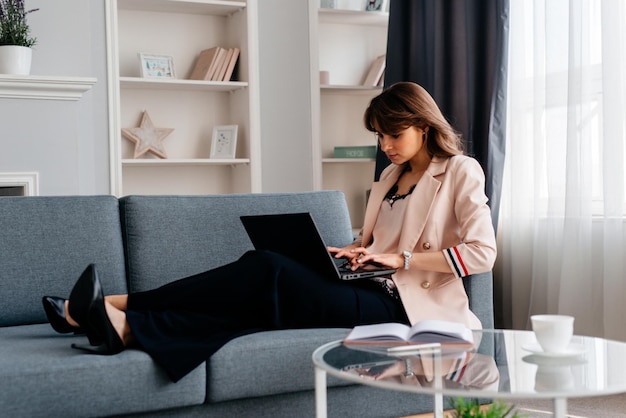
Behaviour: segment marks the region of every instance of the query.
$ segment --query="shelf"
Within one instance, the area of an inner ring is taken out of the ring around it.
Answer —
[[[388,23],[389,13],[385,12],[348,10],[336,9],[327,9],[321,8],[319,11],[319,23],[351,24],[373,26],[386,26]]]
[[[239,158],[235,159],[122,159],[122,166],[150,166],[154,167],[159,166],[190,166],[194,165],[199,166],[209,166],[232,165],[244,165],[250,163],[250,159],[244,158]]]
[[[369,163],[377,161],[373,158],[334,158],[330,157],[332,158],[323,158],[322,161],[324,163],[348,163],[352,164],[363,163]]]
[[[28,76],[6,75],[0,75],[0,98],[11,98],[51,100],[78,100],[97,82],[97,78],[71,77],[43,76]]]
[[[371,95],[373,92],[382,91],[382,87],[375,86],[353,85],[334,85],[321,85],[320,88],[323,93],[354,94],[364,94]]]
[[[118,0],[118,8],[129,10],[147,10],[156,12],[171,13],[200,14],[218,15],[225,16],[232,14],[242,9],[246,8],[246,3],[239,1],[221,1],[199,0]]]
[[[228,81],[226,82],[179,79],[165,79],[151,78],[129,77],[120,77],[120,87],[126,89],[174,90],[205,91],[225,92],[239,90],[248,86],[247,82]]]

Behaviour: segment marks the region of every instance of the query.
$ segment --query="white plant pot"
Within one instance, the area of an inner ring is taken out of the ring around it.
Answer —
[[[0,45],[0,74],[29,75],[31,66],[32,54],[32,49],[27,47],[8,45]]]

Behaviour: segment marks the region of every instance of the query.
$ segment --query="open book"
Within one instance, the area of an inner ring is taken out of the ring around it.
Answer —
[[[343,341],[345,345],[356,344],[379,344],[383,345],[416,344],[436,343],[447,344],[462,344],[471,345],[474,341],[472,331],[462,323],[440,320],[423,320],[411,326],[399,323],[387,323],[357,326],[353,328]]]

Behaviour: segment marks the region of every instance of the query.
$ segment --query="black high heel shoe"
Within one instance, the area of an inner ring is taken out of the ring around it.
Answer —
[[[92,353],[109,355],[116,354],[124,350],[124,344],[111,323],[106,312],[103,292],[96,268],[94,264],[90,264],[77,281],[70,295],[69,302],[69,308],[70,314],[75,321],[79,323],[84,330],[90,342],[91,346],[72,344],[73,348],[84,350]]]
[[[57,332],[63,334],[71,333],[80,334],[84,332],[81,328],[70,325],[66,319],[65,308],[65,299],[53,296],[43,296],[42,301],[43,307],[49,322],[53,329]]]

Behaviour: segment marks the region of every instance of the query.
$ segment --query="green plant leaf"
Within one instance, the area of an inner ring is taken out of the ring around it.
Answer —
[[[507,417],[514,418],[521,418],[524,417],[514,410],[514,406],[510,406],[505,403],[497,400],[481,410],[481,406],[477,399],[467,399],[460,397],[451,401],[451,408],[454,409],[452,415],[448,415],[447,418],[503,418]]]
[[[25,10],[24,0],[0,0],[0,45],[12,45],[28,47],[33,47],[37,42],[37,38],[30,36],[30,28],[25,17],[30,13],[39,9]]]

